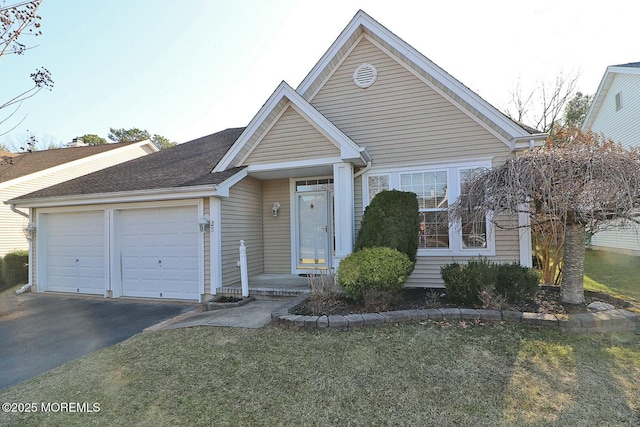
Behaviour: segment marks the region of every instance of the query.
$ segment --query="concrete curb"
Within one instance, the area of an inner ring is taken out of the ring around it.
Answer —
[[[282,327],[295,330],[324,330],[343,331],[354,330],[367,326],[427,321],[458,320],[468,320],[484,322],[503,321],[554,329],[562,332],[581,333],[638,332],[640,328],[640,314],[621,309],[590,313],[581,313],[573,315],[561,314],[555,315],[551,314],[511,311],[505,311],[474,309],[443,308],[437,309],[420,309],[393,311],[389,312],[323,316],[307,316],[291,314],[292,310],[307,299],[309,295],[302,295],[284,304],[278,310],[271,313],[271,317],[274,323]]]

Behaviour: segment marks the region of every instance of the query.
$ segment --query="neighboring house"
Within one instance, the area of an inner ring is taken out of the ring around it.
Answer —
[[[584,122],[583,129],[601,133],[626,148],[633,147],[640,147],[640,62],[609,66],[606,70]],[[625,227],[599,232],[592,237],[591,244],[594,249],[603,249],[640,256],[640,231],[637,226],[630,225]]]
[[[56,149],[19,153],[0,152],[0,201],[5,201],[77,177],[129,160],[154,152],[159,151],[148,141],[134,143],[114,144]],[[27,238],[28,234],[29,221],[27,213],[23,215],[11,209],[9,205],[0,204],[0,257],[14,250],[27,250],[29,246]]]
[[[29,210],[35,226],[35,261],[31,266],[31,283],[39,290],[87,293],[114,297],[125,296],[203,300],[221,287],[239,283],[238,248],[242,239],[246,242],[249,276],[264,274],[298,274],[336,267],[351,251],[363,211],[377,192],[388,189],[412,190],[419,196],[421,224],[417,265],[407,286],[441,287],[440,265],[481,255],[495,261],[531,264],[530,234],[526,228],[519,231],[493,230],[488,223],[454,225],[438,221],[439,213],[458,196],[462,180],[471,169],[499,164],[508,156],[543,142],[546,136],[518,125],[362,11],[360,10],[296,90],[283,81],[245,128],[230,129],[9,201]],[[513,219],[526,227],[526,217]]]

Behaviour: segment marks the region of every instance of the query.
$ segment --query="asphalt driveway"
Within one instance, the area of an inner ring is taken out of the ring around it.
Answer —
[[[98,298],[81,298],[28,293],[19,295],[7,291],[0,293],[0,389],[15,385],[82,356],[122,341],[150,326],[193,309],[196,305],[190,304],[155,302],[138,302],[110,300]]]

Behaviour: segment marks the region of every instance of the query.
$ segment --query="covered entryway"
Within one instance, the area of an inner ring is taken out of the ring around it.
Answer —
[[[46,227],[41,227],[45,233],[42,240],[42,244],[38,249],[42,251],[42,258],[44,265],[39,272],[45,276],[44,285],[45,290],[49,291],[104,295],[106,291],[105,272],[105,220],[104,211],[86,211],[80,212],[49,213],[42,216],[46,223]]]
[[[199,284],[199,249],[198,212],[197,206],[179,206],[147,209],[135,209],[118,211],[117,225],[119,234],[122,296],[199,300],[200,295]]]

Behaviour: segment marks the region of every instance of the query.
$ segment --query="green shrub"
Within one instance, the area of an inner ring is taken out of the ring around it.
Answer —
[[[406,255],[393,248],[379,247],[377,248],[366,248],[352,253],[341,262],[338,268],[338,284],[343,287],[347,296],[362,302],[367,292],[373,290],[387,291],[393,293],[399,292],[413,268],[413,264]]]
[[[495,265],[483,258],[469,260],[466,266],[461,265],[455,262],[441,267],[441,276],[444,282],[449,300],[455,303],[466,305],[477,305],[481,303],[480,295],[483,291],[487,292],[493,290],[495,286],[497,274],[497,270]]]
[[[418,203],[415,193],[393,190],[389,191],[383,191],[377,194],[366,209],[363,216],[360,228],[356,236],[355,251],[365,248],[384,247],[394,248],[407,255],[411,262],[415,263],[418,246],[419,227],[420,223]]]
[[[3,266],[2,268],[3,263],[3,259],[4,258],[0,257],[0,291],[6,288],[6,282],[4,278],[3,271]]]
[[[508,302],[516,302],[531,298],[539,291],[540,276],[538,271],[515,264],[502,264],[498,266],[497,277],[495,287],[496,292],[505,296]]]
[[[466,266],[454,262],[441,267],[441,273],[450,301],[457,303],[467,305],[492,305],[503,299],[511,303],[525,300],[535,296],[539,288],[539,273],[534,269],[523,267],[517,264],[495,264],[483,258],[469,260]],[[488,300],[492,300],[490,304],[488,304]]]
[[[28,251],[15,251],[7,254],[5,256],[2,263],[2,275],[4,278],[6,288],[21,284],[26,284],[28,281]]]

